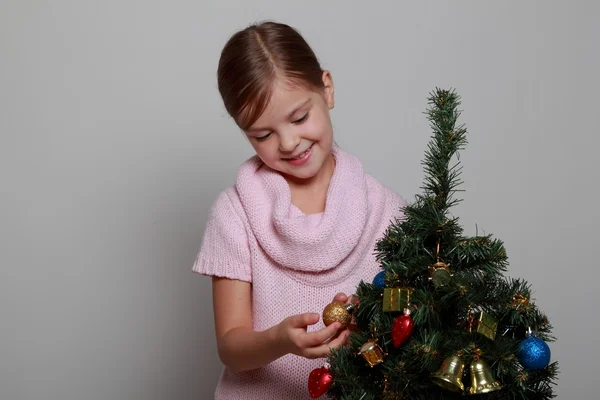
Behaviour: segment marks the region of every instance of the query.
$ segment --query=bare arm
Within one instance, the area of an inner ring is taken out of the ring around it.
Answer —
[[[337,334],[339,327],[334,324],[319,331],[307,333],[305,328],[319,321],[319,314],[307,313],[289,317],[280,323],[264,331],[254,331],[252,317],[251,294],[251,284],[243,281],[214,277],[213,282],[213,298],[217,344],[219,356],[224,365],[234,371],[245,371],[261,367],[289,353],[295,354],[309,358],[317,358],[324,357],[333,349],[344,343],[349,332],[345,331],[332,341],[328,341]]]
[[[275,340],[272,330],[253,332],[251,298],[251,284],[247,282],[222,278],[213,278],[213,298],[217,343],[219,356],[224,365],[235,371],[249,370],[260,367],[284,355],[281,349],[275,345]]]

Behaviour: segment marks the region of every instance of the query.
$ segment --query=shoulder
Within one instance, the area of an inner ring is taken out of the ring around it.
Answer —
[[[211,213],[221,215],[228,218],[235,218],[243,221],[247,220],[239,190],[239,185],[246,183],[250,180],[250,176],[263,165],[258,156],[252,156],[243,162],[240,166],[236,174],[236,178],[235,183],[231,185],[219,193],[212,206]]]
[[[371,207],[382,207],[390,213],[398,215],[402,213],[398,211],[408,203],[396,192],[365,171],[359,158],[355,155],[339,148],[334,146],[334,153],[345,161],[342,163],[349,171],[349,173],[355,176],[363,176],[366,183],[367,193]]]
[[[233,185],[220,192],[214,201],[211,207],[211,219],[231,222],[244,223],[246,217],[235,185]]]
[[[234,189],[228,188],[220,193],[212,205],[204,233],[201,246],[192,269],[195,272],[203,275],[223,277],[251,282],[252,278],[251,269],[251,258],[247,231],[242,217],[236,204],[239,200]]]
[[[399,209],[407,204],[406,200],[399,194],[372,176],[366,173],[366,179],[369,192],[373,194],[382,201],[389,207],[393,209]]]

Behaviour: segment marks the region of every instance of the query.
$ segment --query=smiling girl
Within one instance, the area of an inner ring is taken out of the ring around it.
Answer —
[[[380,269],[374,255],[374,246],[393,219],[401,216],[400,210],[404,203],[399,196],[365,173],[359,160],[334,144],[330,111],[334,106],[334,84],[330,72],[323,70],[311,48],[296,30],[284,24],[265,22],[239,31],[230,38],[222,51],[218,69],[218,85],[226,110],[246,136],[257,154],[240,166],[235,184],[221,193],[213,205],[193,271],[212,277],[216,337],[219,357],[225,366],[215,393],[215,399],[306,399],[308,395],[306,381],[311,370],[321,366],[331,350],[345,343],[349,332],[336,323],[325,327],[319,320],[320,312],[331,300],[348,301],[346,294],[355,289],[361,280],[370,280]]]

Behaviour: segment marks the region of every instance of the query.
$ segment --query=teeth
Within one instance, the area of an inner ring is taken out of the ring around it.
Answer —
[[[306,151],[299,156],[294,158],[295,159],[300,159],[302,158],[307,154],[308,150]]]
[[[305,152],[298,156],[294,158],[291,159],[293,160],[297,160],[301,159],[305,157],[312,147],[312,144]]]

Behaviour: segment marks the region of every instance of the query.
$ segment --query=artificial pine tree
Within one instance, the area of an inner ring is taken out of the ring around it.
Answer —
[[[349,400],[400,399],[420,400],[458,399],[465,395],[475,395],[482,399],[553,399],[553,387],[558,371],[557,362],[549,364],[550,351],[545,341],[553,341],[549,320],[532,301],[530,284],[522,280],[503,277],[508,264],[504,244],[490,235],[465,237],[456,217],[450,215],[450,208],[460,200],[455,197],[460,180],[460,163],[454,157],[466,144],[466,128],[457,125],[459,97],[454,91],[437,89],[430,94],[427,116],[433,130],[424,161],[425,178],[422,195],[417,195],[415,201],[403,209],[404,217],[392,223],[375,248],[382,270],[378,275],[360,283],[356,291],[358,305],[352,310],[356,325],[347,345],[335,350],[328,359],[329,366],[312,372],[309,384],[314,398],[326,390],[328,398]]]

